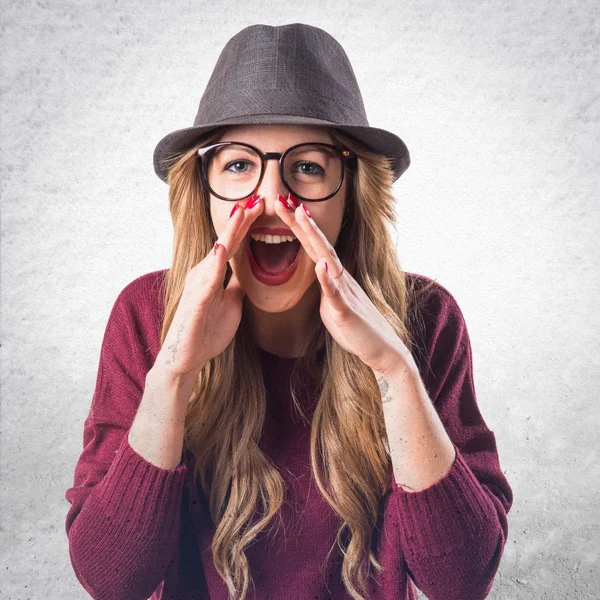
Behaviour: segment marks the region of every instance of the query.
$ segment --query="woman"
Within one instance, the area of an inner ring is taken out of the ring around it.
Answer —
[[[143,275],[124,288],[113,306],[103,342],[95,393],[84,431],[84,448],[75,470],[75,485],[65,493],[71,505],[66,524],[72,564],[81,583],[94,598],[160,599],[293,598],[417,598],[413,582],[432,600],[484,598],[490,590],[505,544],[512,491],[500,468],[495,439],[478,410],[473,383],[469,336],[458,304],[446,289],[426,277],[401,271],[387,227],[395,219],[391,186],[409,165],[409,152],[400,137],[369,126],[352,68],[340,44],[319,28],[297,24],[274,27],[258,25],[243,29],[226,44],[202,98],[194,126],[171,133],[159,142],[154,155],[155,172],[167,183],[175,234],[172,268]]]

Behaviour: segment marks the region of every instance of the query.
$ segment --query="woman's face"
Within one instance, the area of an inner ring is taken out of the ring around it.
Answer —
[[[259,309],[266,312],[281,312],[293,308],[313,285],[318,286],[315,270],[315,264],[301,246],[297,268],[289,280],[284,283],[271,284],[260,281],[253,272],[248,254],[249,233],[229,262],[233,271],[247,295],[250,302]],[[235,141],[250,144],[264,153],[269,152],[282,153],[291,146],[302,143],[313,142],[333,143],[325,129],[317,127],[286,125],[241,125],[228,128],[218,141]],[[286,200],[289,193],[281,179],[278,160],[266,160],[264,175],[256,193],[262,197],[259,215],[250,225],[249,232],[258,227],[280,227],[289,230],[281,216],[286,210],[277,199],[280,193]],[[297,200],[306,205],[316,223],[331,244],[335,245],[340,229],[344,211],[349,179],[345,177],[341,187],[335,195],[327,200],[318,202]],[[213,224],[218,237],[224,229],[235,203],[210,195],[210,207]],[[236,202],[243,206],[247,199]]]

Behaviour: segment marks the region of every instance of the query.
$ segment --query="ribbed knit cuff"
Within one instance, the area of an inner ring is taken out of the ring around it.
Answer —
[[[148,462],[131,448],[125,435],[105,476],[92,490],[70,531],[70,555],[77,577],[87,591],[95,597],[101,598],[148,597],[156,587],[171,561],[180,530],[181,502],[187,467],[184,463],[171,470],[163,469]]]
[[[101,508],[105,516],[126,527],[146,531],[150,521],[154,521],[160,530],[149,532],[159,537],[163,536],[163,530],[170,531],[180,514],[179,508],[187,467],[184,463],[179,465],[174,469],[170,470],[153,465],[136,452],[129,444],[126,434],[105,477],[100,484],[104,489],[98,501],[98,508]]]
[[[424,490],[416,492],[408,492],[399,487],[393,478],[393,494],[396,500],[398,509],[400,533],[406,553],[416,560],[449,554],[479,538],[483,532],[489,533],[490,519],[496,519],[496,512],[492,502],[472,472],[459,449],[455,445],[456,456],[450,471],[440,480]]]

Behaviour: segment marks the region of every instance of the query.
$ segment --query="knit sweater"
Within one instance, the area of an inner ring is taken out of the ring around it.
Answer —
[[[164,303],[162,286],[166,270],[144,274],[125,286],[113,305],[103,338],[95,389],[83,430],[83,449],[75,466],[74,483],[65,496],[70,505],[65,522],[71,562],[79,582],[94,599],[105,600],[228,600],[227,588],[213,565],[211,544],[214,527],[202,488],[192,484],[193,463],[189,452],[183,452],[180,464],[169,471],[147,461],[128,444],[128,433],[143,394],[146,376],[159,352]],[[476,401],[470,343],[465,321],[454,297],[436,281],[424,307],[420,351],[413,354],[426,389],[455,448],[456,456],[448,474],[427,488],[414,493],[401,490],[390,468],[390,488],[381,500],[377,532],[382,573],[371,568],[367,600],[417,600],[415,585],[431,600],[481,600],[488,595],[500,562],[508,532],[507,514],[512,504],[512,490],[500,467],[495,438],[482,417]],[[246,551],[255,588],[250,587],[248,600],[351,600],[341,581],[342,556],[337,547],[325,561],[342,521],[323,498],[311,475],[309,456],[310,427],[296,418],[288,386],[294,360],[259,350],[267,392],[267,415],[260,447],[273,462],[289,489],[273,528],[261,533]],[[302,403],[311,417],[318,391],[311,382],[304,389]],[[407,273],[418,286],[432,281],[425,276]]]

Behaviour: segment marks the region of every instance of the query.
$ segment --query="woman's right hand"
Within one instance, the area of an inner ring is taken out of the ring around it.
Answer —
[[[262,212],[262,198],[255,205],[246,209],[240,204],[228,221],[224,230],[217,240],[216,253],[214,247],[205,258],[188,271],[182,295],[165,340],[157,357],[156,364],[173,376],[197,375],[207,362],[224,351],[233,338],[241,320],[242,305],[245,292],[233,272],[227,287],[223,289],[227,262],[235,255],[248,232],[250,225]]]

